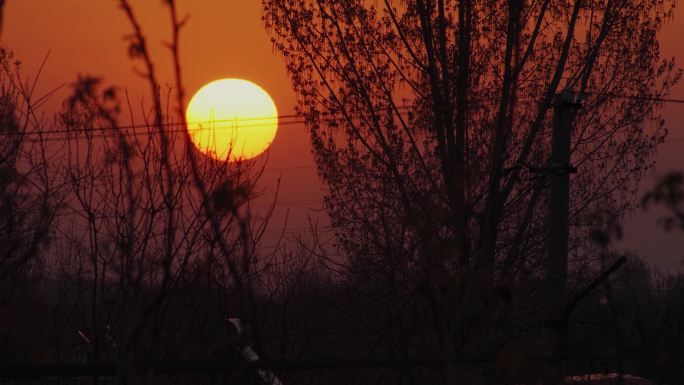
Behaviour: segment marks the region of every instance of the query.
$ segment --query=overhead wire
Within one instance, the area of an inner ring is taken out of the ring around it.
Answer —
[[[35,142],[64,142],[72,140],[85,140],[119,138],[123,136],[146,136],[151,137],[159,134],[153,128],[160,126],[168,128],[164,133],[171,134],[187,131],[183,122],[165,122],[161,124],[151,123],[103,127],[92,127],[77,129],[38,130],[27,132],[0,132],[0,137],[21,136],[40,136],[40,139],[31,139]],[[240,125],[241,128],[266,126],[272,124],[271,120],[278,119],[278,128],[288,126],[300,125],[305,123],[304,117],[299,114],[284,114],[279,116],[240,118],[239,121],[256,122],[265,122],[244,125]],[[661,103],[684,104],[684,99],[667,98],[637,95],[592,92],[583,92],[589,95],[599,95],[617,98],[651,101]],[[191,126],[206,124],[213,125],[215,130],[237,129],[238,119],[225,119],[187,122]],[[264,168],[263,172],[268,173],[303,171],[315,169],[315,165],[299,165],[301,166],[277,167],[270,167]],[[406,116],[415,105],[396,106],[396,113]],[[663,143],[684,143],[684,137],[667,138]],[[148,129],[144,131],[130,131],[141,128]],[[51,137],[58,134],[67,135],[59,137]],[[119,131],[115,134],[108,134],[114,131]],[[531,99],[526,102],[537,102]],[[99,132],[99,134],[92,134],[92,132]],[[232,123],[224,125],[220,123]],[[322,115],[332,115],[332,113]]]
[[[305,123],[304,116],[299,114],[288,114],[284,115],[259,117],[219,119],[181,122],[183,121],[172,122],[136,124],[98,127],[88,127],[61,129],[45,130],[36,130],[28,132],[1,132],[0,136],[27,136],[44,135],[75,134],[87,132],[100,132],[121,131],[121,134],[130,135],[155,135],[156,133],[150,129],[160,126],[171,129],[165,130],[165,133],[175,133],[195,130],[195,126],[204,124],[213,125],[212,129],[224,130],[240,128],[248,128],[269,126],[273,124],[272,120],[277,120],[278,126],[286,125],[301,124]],[[413,106],[398,106],[397,109],[402,115],[408,114]],[[237,124],[244,121],[251,122],[263,121],[265,123],[243,124]],[[145,131],[127,131],[136,129],[149,129]],[[119,135],[109,135],[106,137],[118,137]],[[186,124],[192,128],[183,128]],[[66,138],[60,138],[60,140],[66,140]],[[333,114],[323,114],[324,116]]]
[[[0,137],[19,136],[40,136],[40,139],[33,139],[33,141],[48,142],[64,142],[72,140],[112,139],[124,136],[146,136],[151,137],[159,134],[153,130],[161,124],[144,123],[146,124],[133,124],[110,127],[93,127],[78,129],[41,130],[26,132],[0,132]],[[240,118],[239,121],[256,122],[262,121],[266,123],[260,123],[241,125],[240,128],[253,127],[260,127],[273,124],[270,120],[278,119],[278,128],[286,126],[292,126],[306,123],[301,114],[284,114],[279,116]],[[617,98],[621,98],[677,104],[684,104],[684,99],[680,99],[610,93],[584,92],[589,95],[600,95]],[[317,168],[313,165],[298,165],[300,166],[268,167],[263,169],[263,173],[294,172],[305,172]],[[233,123],[213,128],[220,130],[237,128],[237,119],[220,119],[218,120],[197,121],[187,122],[190,125]],[[169,129],[164,131],[168,134],[186,132],[183,122],[165,122],[160,125]],[[397,112],[401,115],[407,115],[415,105],[403,105],[397,107]],[[667,138],[663,143],[684,143],[684,137]],[[146,131],[130,131],[144,127]],[[50,137],[59,134],[68,135],[60,137]],[[114,131],[120,131],[115,134],[107,134]],[[530,99],[525,102],[536,102]],[[92,134],[92,132],[99,132],[99,134]]]
[[[0,132],[0,136],[45,136],[63,134],[74,134],[98,132],[122,131],[117,135],[87,135],[86,138],[99,139],[103,138],[118,137],[122,134],[127,135],[156,135],[151,129],[160,126],[172,129],[164,131],[170,133],[186,132],[183,121],[173,122],[136,124],[100,127],[85,127],[78,129],[37,130],[28,132]],[[263,127],[273,124],[272,120],[277,119],[278,127],[305,123],[304,116],[300,114],[285,114],[276,116],[222,119],[186,122],[189,126],[193,126],[205,124],[214,125],[214,129],[222,130],[238,128],[238,122],[255,122],[262,121],[265,123],[245,124],[240,124],[239,128]],[[649,96],[594,92],[588,91],[583,94],[602,96],[624,99],[631,99],[663,103],[684,104],[684,99],[666,98]],[[416,105],[404,105],[395,107],[400,115],[408,115]],[[55,138],[59,141],[64,141],[77,138]],[[128,131],[146,127],[147,131],[130,131]],[[530,100],[519,100],[519,102],[537,102],[531,98]],[[44,142],[54,138],[43,138]],[[223,123],[233,123],[229,124],[216,126]],[[335,113],[324,114],[322,116],[331,115]],[[476,104],[483,101],[475,101]],[[190,127],[189,131],[195,129]]]

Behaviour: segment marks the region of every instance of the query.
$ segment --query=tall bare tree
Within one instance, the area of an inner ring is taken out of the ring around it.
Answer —
[[[592,226],[588,219],[620,216],[632,207],[635,190],[641,174],[650,167],[649,158],[666,133],[663,122],[657,114],[658,101],[680,77],[671,60],[662,60],[656,34],[671,15],[673,2],[660,0],[484,1],[454,0],[367,1],[321,0],[287,1],[263,0],[263,18],[276,50],[282,54],[299,98],[298,111],[305,116],[319,172],[330,189],[326,201],[340,247],[349,259],[349,267],[373,293],[426,291],[433,327],[446,357],[483,348],[483,299],[503,282],[521,282],[543,279],[548,246],[548,175],[572,172],[571,165],[549,165],[553,112],[557,95],[566,89],[586,97],[573,121],[571,164],[579,171],[571,177],[570,227],[571,264],[575,279],[588,279],[587,272],[595,268],[599,253],[586,240]],[[516,318],[510,309],[498,314],[501,319]],[[490,337],[498,331],[485,328]]]
[[[52,280],[56,291],[46,294],[52,304],[60,333],[79,340],[88,363],[117,362],[119,381],[126,382],[135,374],[130,365],[133,361],[179,357],[189,354],[178,347],[182,338],[196,338],[198,351],[208,343],[198,336],[228,315],[242,317],[245,325],[252,325],[252,285],[260,262],[258,245],[273,208],[258,216],[251,212],[250,203],[259,174],[249,161],[237,163],[220,162],[201,155],[191,142],[185,126],[178,46],[179,33],[182,21],[177,18],[174,1],[165,2],[171,21],[172,41],[171,60],[176,66],[178,84],[165,91],[159,84],[143,30],[129,1],[118,1],[131,24],[129,55],[142,63],[144,79],[149,85],[152,103],[135,106],[117,87],[104,87],[99,77],[81,77],[73,85],[73,91],[56,120],[57,130],[47,133],[64,145],[57,153],[63,156],[52,163],[63,166],[58,175],[67,187],[62,220],[51,248],[51,266],[46,273]],[[179,292],[205,291],[201,297],[189,302]],[[133,123],[138,115],[146,120],[142,123]]]
[[[61,201],[62,192],[52,171],[51,162],[54,154],[46,150],[45,137],[33,133],[40,132],[44,124],[38,112],[39,104],[51,95],[37,96],[34,91],[41,72],[31,81],[21,75],[20,61],[13,59],[12,53],[4,48],[0,48],[0,212],[0,281],[22,271],[30,263],[39,263],[38,255],[49,239],[51,228],[56,219],[57,207]]]
[[[76,330],[82,332],[90,362],[116,361],[120,364],[122,381],[128,377],[127,364],[140,357],[161,359],[161,352],[168,352],[191,326],[186,323],[211,310],[216,323],[229,313],[242,317],[243,309],[234,292],[251,280],[258,252],[257,245],[269,216],[255,218],[248,209],[258,174],[250,172],[248,163],[232,164],[198,156],[194,147],[186,151],[184,123],[176,121],[173,114],[155,115],[155,111],[163,111],[162,96],[158,95],[151,107],[153,119],[145,124],[137,124],[127,128],[123,121],[123,107],[127,105],[131,120],[135,113],[129,100],[112,87],[103,88],[99,79],[86,77],[78,80],[59,120],[59,130],[66,133],[64,177],[70,189],[59,241],[55,249],[59,264],[59,279],[74,280],[81,294],[69,299],[79,317],[68,320],[74,334]],[[207,290],[212,294],[190,305],[195,311],[178,313],[178,289],[197,279],[199,273],[206,283],[194,285]],[[199,333],[212,323],[204,319],[192,333]],[[203,193],[197,191],[194,177],[202,177]],[[155,82],[154,92],[162,94]]]

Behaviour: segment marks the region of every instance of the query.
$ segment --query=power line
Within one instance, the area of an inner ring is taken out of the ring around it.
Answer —
[[[122,134],[131,135],[155,135],[154,131],[131,132],[125,131],[135,129],[144,128],[150,129],[160,127],[170,128],[166,133],[186,132],[185,125],[194,126],[206,124],[211,128],[221,130],[241,128],[249,128],[269,126],[273,124],[272,120],[277,120],[279,126],[305,123],[304,116],[299,114],[289,114],[287,115],[243,118],[219,119],[180,122],[167,122],[159,124],[153,123],[122,125],[102,127],[86,127],[70,129],[38,130],[27,132],[6,132],[0,133],[0,136],[54,135],[61,134],[78,134],[82,132],[91,132],[124,131]],[[397,106],[400,115],[406,115],[413,106]],[[242,124],[237,124],[242,121],[252,122],[263,121],[266,123]],[[336,113],[323,113],[322,116],[334,115]],[[194,128],[189,128],[188,131],[194,130]]]
[[[158,134],[153,131],[149,130],[158,127],[171,128],[164,133],[171,133],[186,132],[185,125],[194,126],[206,124],[215,130],[224,130],[229,129],[262,127],[272,125],[271,121],[277,119],[278,127],[305,123],[304,116],[300,114],[287,114],[283,115],[259,117],[220,119],[180,122],[182,121],[175,122],[153,123],[122,125],[102,127],[86,127],[69,129],[38,130],[27,132],[6,132],[0,133],[0,136],[25,136],[69,134],[77,134],[95,132],[124,131],[116,135],[87,135],[85,139],[117,138],[121,135],[148,135],[150,136]],[[415,106],[415,104],[408,105],[396,106],[393,112],[399,115],[408,115]],[[82,139],[80,138],[71,138],[43,139],[43,141],[64,141],[70,139]],[[340,113],[334,112],[321,113],[322,116],[341,115]],[[126,130],[140,129],[145,127],[149,131],[135,132],[130,132]],[[528,100],[517,100],[521,103],[533,103],[537,100],[530,99]],[[237,124],[244,121],[251,122],[262,121],[266,123],[242,124]],[[362,115],[359,113],[350,113],[352,119],[356,115]],[[475,103],[480,103],[483,101],[472,101]],[[496,101],[489,101],[493,104]],[[193,131],[191,127],[188,131]]]
[[[586,92],[584,92],[585,94],[599,96],[604,96],[623,99],[630,99],[647,101],[651,101],[665,103],[684,104],[684,99],[668,98],[638,95],[619,94],[615,93]]]
[[[167,122],[159,124],[149,123],[102,127],[85,127],[78,129],[37,130],[28,132],[0,132],[0,137],[10,137],[41,136],[42,139],[32,141],[55,142],[73,140],[119,138],[123,136],[153,136],[159,134],[152,129],[160,126],[166,128],[165,133],[170,134],[192,131],[194,128],[186,129],[184,122]],[[242,128],[251,128],[268,126],[273,124],[270,120],[277,120],[277,127],[292,126],[306,123],[302,114],[285,114],[276,116],[210,120],[186,122],[190,126],[194,126],[206,124],[210,126],[215,130],[224,130]],[[604,96],[615,98],[630,99],[663,103],[684,104],[684,99],[665,98],[648,96],[593,92],[584,92],[589,95]],[[396,113],[401,116],[410,114],[410,109],[415,108],[415,105],[396,106]],[[666,143],[676,143],[683,142],[684,138],[672,138],[672,141],[666,139]],[[53,138],[55,137],[43,138],[42,136],[52,136],[60,134],[72,134],[72,136]],[[538,101],[532,99],[518,101],[522,103],[534,103]],[[251,122],[263,122],[265,123],[237,124],[244,121]],[[331,116],[339,113],[322,113],[321,116]],[[136,129],[149,129],[145,131],[128,131]],[[106,134],[106,132],[120,131],[116,134]],[[98,132],[98,135],[92,135],[91,132]],[[360,115],[359,112],[351,115]]]
[[[309,170],[316,169],[316,166],[292,166],[290,167],[269,167],[264,169],[263,172],[266,173],[276,173],[279,171],[305,171]]]

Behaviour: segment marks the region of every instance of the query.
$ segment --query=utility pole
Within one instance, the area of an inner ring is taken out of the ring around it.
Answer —
[[[549,161],[550,183],[549,224],[549,253],[546,260],[546,273],[544,285],[544,302],[545,332],[550,344],[551,363],[555,377],[545,383],[552,384],[558,383],[562,378],[562,369],[561,362],[557,359],[564,349],[566,332],[563,317],[567,302],[567,296],[569,209],[570,198],[569,183],[570,174],[576,172],[571,163],[571,135],[575,113],[581,107],[582,95],[569,90],[565,90],[555,96],[552,141],[552,153]]]
[[[556,313],[565,305],[567,290],[568,255],[568,241],[569,191],[569,175],[575,171],[570,163],[571,141],[571,134],[574,116],[577,109],[581,108],[581,96],[571,90],[565,90],[555,96],[552,141],[552,152],[549,163],[550,179],[549,246],[549,252],[546,267],[546,286],[547,303],[549,314]]]

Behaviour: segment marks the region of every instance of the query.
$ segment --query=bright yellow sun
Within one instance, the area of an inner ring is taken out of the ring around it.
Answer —
[[[203,153],[216,159],[224,161],[237,161],[251,159],[263,153],[270,145],[275,137],[278,125],[277,110],[273,101],[267,92],[257,85],[249,81],[240,79],[220,79],[207,84],[197,91],[190,101],[186,110],[187,128],[194,145]]]

